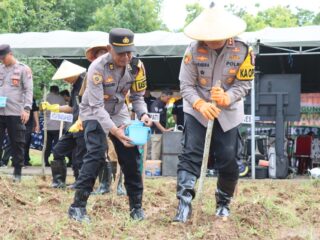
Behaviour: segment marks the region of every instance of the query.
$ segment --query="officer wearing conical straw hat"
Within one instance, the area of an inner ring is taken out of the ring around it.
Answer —
[[[189,45],[182,60],[179,78],[181,93],[184,100],[185,125],[183,150],[179,157],[177,185],[177,196],[179,204],[174,222],[186,222],[191,213],[191,202],[195,195],[194,187],[200,175],[206,131],[208,120],[214,120],[214,124],[210,150],[210,154],[215,160],[215,168],[219,173],[216,193],[216,216],[221,217],[227,217],[230,213],[229,205],[235,189],[239,175],[236,155],[240,144],[240,138],[238,128],[244,116],[243,98],[247,95],[251,85],[249,80],[253,80],[253,61],[251,51],[246,44],[234,38],[245,30],[246,26],[244,21],[237,17],[216,6],[212,3],[209,9],[206,9],[185,28],[184,33],[189,37],[196,40]],[[217,87],[217,82],[221,82],[221,86]]]
[[[52,151],[53,153],[54,159],[51,163],[52,177],[52,188],[64,188],[66,185],[66,179],[67,167],[65,161],[65,156],[70,156],[72,153],[72,164],[75,178],[77,178],[79,170],[81,166],[83,156],[86,151],[85,145],[84,143],[83,134],[79,133],[72,133],[69,129],[59,140],[54,147]],[[78,104],[81,100],[78,94],[85,76],[86,69],[80,66],[66,60],[64,60],[61,64],[52,78],[54,80],[63,80],[68,83],[72,85],[71,96],[70,101],[68,105],[51,104],[47,102],[42,102],[40,107],[44,110],[48,110],[54,112],[73,113],[73,124],[77,121],[79,110]]]
[[[56,112],[73,113],[73,124],[63,136],[58,141],[53,150],[54,159],[51,164],[52,175],[53,179],[52,183],[52,187],[57,188],[64,188],[66,185],[66,176],[67,168],[64,159],[72,153],[72,163],[75,179],[77,179],[83,162],[83,157],[86,152],[86,149],[83,132],[78,130],[82,129],[81,122],[78,118],[79,114],[79,105],[81,101],[80,90],[86,75],[86,69],[80,66],[65,60],[57,70],[52,79],[55,80],[63,80],[72,85],[71,98],[69,105],[60,106],[56,104],[52,105],[47,102],[42,103],[42,109]],[[107,46],[99,45],[91,48],[86,51],[86,55],[91,55],[91,60],[107,52],[106,47]],[[73,184],[69,187],[73,188]],[[95,53],[91,54],[92,50]]]
[[[88,61],[91,62],[92,62],[97,58],[108,52],[107,47],[108,46],[104,43],[94,43],[93,45],[86,50],[85,55]]]

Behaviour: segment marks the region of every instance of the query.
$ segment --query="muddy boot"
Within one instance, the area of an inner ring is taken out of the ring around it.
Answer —
[[[126,192],[123,187],[123,182],[122,184],[123,180],[123,175],[122,171],[120,171],[120,175],[119,180],[117,187],[117,195],[119,196],[126,195]]]
[[[134,220],[138,220],[140,221],[144,219],[144,212],[142,208],[142,194],[137,195],[129,196],[130,215],[130,217]]]
[[[14,168],[13,177],[13,182],[21,182],[21,167],[16,167]]]
[[[78,180],[79,173],[79,169],[74,167],[73,166],[73,171],[75,180],[74,183],[73,183],[69,185],[68,184],[66,188],[71,190],[75,190],[76,182],[77,178]]]
[[[216,203],[216,216],[221,217],[228,217],[230,214],[230,210],[229,206],[231,201],[231,197],[226,193],[218,189],[217,188],[215,193]]]
[[[111,192],[110,191],[110,187],[112,179],[112,169],[111,164],[110,162],[106,162],[105,161],[104,166],[100,171],[99,174],[99,178],[100,184],[96,191],[95,191],[90,194],[96,195],[100,195]]]
[[[87,214],[86,207],[87,201],[90,195],[90,192],[83,190],[76,190],[74,198],[74,201],[69,208],[68,213],[69,218],[73,219],[79,222],[83,222],[88,223],[90,222],[90,219],[88,215]]]
[[[186,171],[182,170],[181,169],[178,173],[177,184],[177,197],[179,200],[179,204],[177,209],[177,213],[173,220],[173,222],[178,222],[185,223],[190,216],[191,216],[192,210],[191,202],[195,195],[194,187],[196,183],[197,177],[192,174]]]
[[[216,203],[216,216],[224,218],[228,217],[230,214],[230,207],[229,207],[237,182],[238,181],[231,181],[223,180],[223,179],[219,177],[218,179],[217,188],[215,193]]]
[[[52,177],[53,177],[52,183],[52,187],[55,188],[65,188],[66,186],[66,176],[67,170],[66,165],[64,161],[57,160],[53,160],[51,164]]]

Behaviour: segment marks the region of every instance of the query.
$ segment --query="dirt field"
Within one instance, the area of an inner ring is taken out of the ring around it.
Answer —
[[[8,176],[0,175],[0,181],[0,239],[95,239],[212,239],[222,240],[227,239],[295,239],[320,239],[320,181],[310,180],[262,180],[258,181],[246,180],[241,179],[237,195],[232,204],[232,215],[228,221],[224,222],[214,217],[215,204],[214,195],[216,180],[211,178],[206,180],[204,201],[197,227],[193,225],[191,221],[184,225],[171,223],[177,203],[175,196],[175,179],[169,178],[146,179],[144,205],[147,220],[140,222],[131,221],[128,216],[128,206],[126,197],[119,197],[114,194],[89,197],[88,212],[92,219],[92,223],[88,225],[79,223],[69,220],[66,213],[74,192],[65,190],[54,190],[49,187],[51,179],[47,177],[46,182],[39,177],[25,177],[21,184],[13,184]],[[72,182],[71,178],[67,181]]]

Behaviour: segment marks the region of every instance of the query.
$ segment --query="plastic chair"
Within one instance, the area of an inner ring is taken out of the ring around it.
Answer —
[[[298,136],[296,142],[296,148],[294,156],[295,156],[297,160],[298,170],[298,174],[305,174],[307,171],[308,167],[311,167],[311,151],[312,141],[313,137],[308,135],[300,135],[302,136]]]

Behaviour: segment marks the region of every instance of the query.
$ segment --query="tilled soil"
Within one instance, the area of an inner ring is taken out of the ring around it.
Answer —
[[[126,196],[116,196],[114,192],[101,196],[90,196],[87,209],[91,219],[91,224],[82,224],[68,219],[67,210],[73,198],[73,191],[50,188],[50,177],[44,180],[39,177],[24,178],[21,184],[14,183],[6,176],[0,176],[0,239],[118,239],[214,239],[218,240],[237,239],[279,239],[283,240],[320,239],[320,181],[312,180],[240,180],[237,193],[231,205],[232,216],[226,221],[219,219],[214,216],[215,207],[214,192],[217,180],[210,178],[206,180],[201,208],[197,221],[193,218],[185,224],[174,224],[170,221],[175,214],[177,203],[175,196],[176,180],[172,178],[164,178],[146,179],[145,186],[144,202],[143,206],[146,214],[146,220],[141,222],[132,221],[129,217],[129,208]]]

